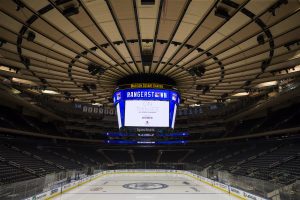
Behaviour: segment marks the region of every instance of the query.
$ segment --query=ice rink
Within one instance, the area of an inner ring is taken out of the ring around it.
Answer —
[[[59,200],[84,200],[88,199],[95,200],[130,200],[134,199],[147,200],[151,199],[160,200],[197,200],[201,199],[206,200],[224,200],[239,199],[220,190],[192,178],[186,176],[173,174],[144,174],[128,174],[108,175],[100,177],[92,181],[73,189],[58,196],[52,199]]]

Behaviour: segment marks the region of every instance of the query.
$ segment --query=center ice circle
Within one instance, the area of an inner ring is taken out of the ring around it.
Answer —
[[[139,183],[134,183],[124,184],[123,187],[127,189],[142,190],[150,190],[163,189],[169,187],[167,186],[169,185],[160,183],[144,182],[137,182]]]

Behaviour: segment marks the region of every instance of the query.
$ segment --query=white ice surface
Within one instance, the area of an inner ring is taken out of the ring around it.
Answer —
[[[110,175],[104,176],[73,189],[53,199],[58,200],[127,200],[131,200],[135,199],[144,200],[197,200],[232,200],[237,198],[201,182],[185,176],[172,174],[159,174],[155,175],[145,174],[125,174],[123,175]],[[123,187],[124,184],[137,183],[146,183],[159,183],[168,185],[168,188],[149,190],[144,190],[128,189]]]

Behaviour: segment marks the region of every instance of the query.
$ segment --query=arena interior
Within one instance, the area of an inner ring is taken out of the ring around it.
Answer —
[[[0,200],[20,200],[55,199],[60,200],[81,199],[130,200],[134,199],[181,200],[228,200],[239,199],[262,200],[300,200],[300,194],[300,31],[300,0],[0,0]]]

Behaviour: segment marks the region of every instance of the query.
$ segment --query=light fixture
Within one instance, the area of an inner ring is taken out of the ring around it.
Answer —
[[[73,5],[69,7],[65,9],[64,9],[62,14],[66,17],[69,17],[75,15],[79,13],[79,8],[74,6],[75,5]]]
[[[13,73],[17,73],[18,70],[16,68],[5,66],[0,66],[0,70],[3,71],[5,71]]]
[[[103,104],[99,103],[92,103],[92,105],[97,106],[103,106]]]
[[[0,47],[2,47],[5,43],[6,45],[7,41],[3,39],[0,39]]]
[[[300,65],[298,65],[294,67],[287,70],[287,73],[292,73],[300,71]]]
[[[215,11],[215,16],[222,18],[226,20],[227,20],[231,17],[230,16],[227,11],[223,8],[222,7],[218,7]]]
[[[257,40],[258,44],[263,45],[265,43],[265,39],[263,34],[261,34],[257,36]]]
[[[28,91],[35,94],[40,94],[41,92],[39,90],[35,89],[27,89],[27,91]]]
[[[249,94],[249,92],[238,92],[240,93],[236,93],[231,96],[233,96],[237,97],[244,96],[248,96]]]
[[[41,93],[45,94],[56,95],[60,93],[57,92],[52,90],[48,90],[46,89],[41,91],[43,92]]]
[[[155,4],[155,0],[141,0],[141,5],[154,5]]]
[[[274,73],[274,75],[281,75],[288,74],[300,71],[300,65],[296,65],[298,66],[286,68],[284,69],[275,70],[271,73]]]
[[[201,65],[197,66],[196,66],[188,70],[189,74],[193,76],[195,76],[195,75],[199,77],[202,77],[205,73],[206,69],[205,71],[205,66]]]
[[[202,105],[199,104],[191,104],[190,107],[198,107]]]
[[[31,31],[28,31],[27,36],[27,40],[31,42],[33,42],[36,37],[35,33]]]
[[[261,88],[273,86],[278,85],[278,81],[270,81],[268,82],[264,82],[257,85],[256,86],[257,88]]]
[[[12,79],[12,83],[13,82],[21,84],[30,85],[36,86],[38,85],[34,82],[29,80],[17,78],[13,77]]]
[[[91,64],[88,65],[88,71],[89,71],[91,75],[98,75],[96,74],[102,75],[105,71],[105,70],[102,66],[91,63]]]
[[[11,92],[14,94],[20,94],[22,92],[14,88],[11,88]]]
[[[273,91],[269,93],[268,92],[268,97],[274,97],[278,96],[278,92],[277,91]]]

